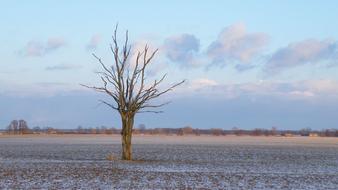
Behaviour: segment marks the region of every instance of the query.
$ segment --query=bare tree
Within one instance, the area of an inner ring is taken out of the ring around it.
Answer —
[[[217,128],[213,128],[210,130],[212,135],[217,136],[219,136],[223,134],[223,129]]]
[[[93,55],[98,61],[102,68],[102,72],[97,72],[99,75],[103,85],[100,87],[83,85],[83,86],[108,95],[111,99],[111,101],[100,100],[100,102],[108,106],[119,113],[121,117],[122,127],[121,135],[122,137],[122,160],[132,160],[132,147],[131,140],[135,114],[143,112],[161,113],[162,112],[155,109],[170,103],[166,102],[161,104],[155,104],[151,103],[152,100],[172,90],[176,87],[184,83],[184,80],[174,84],[163,90],[158,89],[161,83],[165,80],[166,74],[159,79],[152,82],[147,82],[146,77],[146,71],[149,65],[158,51],[158,49],[151,52],[146,44],[142,51],[137,51],[135,60],[131,60],[135,62],[132,65],[130,59],[131,47],[128,41],[128,31],[126,31],[124,43],[122,45],[122,49],[118,42],[117,35],[117,25],[112,36],[113,43],[109,46],[114,58],[113,65],[109,66],[105,65],[101,59],[93,53]]]
[[[27,134],[29,132],[29,128],[26,121],[21,119],[21,120],[18,121],[18,126],[19,134]]]
[[[140,133],[145,133],[146,132],[146,128],[145,124],[141,124],[138,126]]]
[[[193,134],[193,128],[192,127],[188,125],[189,126],[186,126],[180,129],[179,131],[179,135],[184,135]]]

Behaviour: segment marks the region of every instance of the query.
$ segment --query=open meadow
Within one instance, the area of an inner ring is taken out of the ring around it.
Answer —
[[[121,150],[120,136],[96,135],[67,135],[9,136],[1,135],[0,140],[0,189],[68,189],[72,188],[107,189],[241,189],[338,189],[338,138],[308,137],[247,137],[225,136],[220,137],[208,136],[148,136],[136,135],[133,140],[134,161],[120,161]],[[113,154],[113,160],[107,160],[108,154]]]

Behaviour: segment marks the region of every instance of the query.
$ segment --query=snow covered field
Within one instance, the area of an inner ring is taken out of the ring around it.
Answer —
[[[0,139],[0,189],[69,189],[73,188],[104,189],[209,189],[338,189],[338,138],[304,137],[237,137],[229,136],[221,137],[199,136],[182,137],[170,136],[135,136],[134,141],[134,161],[124,161],[118,160],[120,156],[120,136],[94,135],[34,136],[8,136],[2,135]],[[118,158],[113,161],[106,160],[107,155],[111,153]]]

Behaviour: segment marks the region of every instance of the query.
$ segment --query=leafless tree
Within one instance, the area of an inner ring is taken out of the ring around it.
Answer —
[[[113,66],[107,66],[99,57],[94,54],[93,55],[98,61],[102,68],[102,72],[97,72],[99,75],[103,85],[99,87],[83,85],[83,86],[108,95],[111,99],[111,101],[100,100],[100,102],[117,111],[121,117],[122,127],[121,133],[122,139],[122,160],[132,160],[132,147],[131,140],[135,114],[145,112],[159,113],[162,112],[155,109],[170,103],[166,102],[161,104],[153,104],[152,100],[172,90],[176,87],[184,83],[184,80],[174,84],[163,90],[160,90],[160,85],[166,79],[166,74],[159,79],[149,83],[146,79],[146,72],[149,65],[158,51],[158,48],[154,51],[150,51],[147,45],[141,50],[137,51],[135,60],[130,60],[131,54],[131,46],[128,40],[128,31],[126,31],[124,43],[121,46],[118,42],[117,33],[117,25],[112,38],[113,43],[109,46],[114,58]],[[131,61],[135,63],[131,65]]]
[[[13,120],[10,124],[7,129],[8,129],[8,133],[13,134],[28,134],[30,130],[28,126],[26,121],[24,120]]]
[[[219,136],[223,134],[223,129],[217,128],[212,128],[211,130],[211,134],[215,136]]]
[[[180,129],[179,131],[179,135],[184,135],[193,134],[193,128],[192,127],[188,125],[189,126],[186,126]]]
[[[19,133],[22,134],[27,134],[29,132],[29,128],[26,121],[24,120],[19,120],[18,123]]]
[[[140,133],[145,133],[146,132],[146,128],[145,124],[141,124],[138,126]]]

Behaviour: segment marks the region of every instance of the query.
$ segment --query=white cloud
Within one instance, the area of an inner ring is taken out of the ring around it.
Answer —
[[[182,66],[185,67],[198,66],[200,62],[196,59],[197,54],[199,53],[200,43],[199,39],[197,39],[194,35],[188,34],[179,34],[181,35],[172,36],[166,39],[162,48],[165,52],[166,56],[170,61],[178,63]]]
[[[49,38],[45,43],[37,41],[31,41],[26,44],[26,45],[20,52],[23,56],[34,57],[43,56],[60,48],[65,46],[66,44],[65,40],[63,38],[53,37],[54,38]]]
[[[313,100],[322,101],[322,99],[333,99],[338,100],[338,81],[332,80],[310,80],[291,82],[267,82],[269,81],[261,82],[245,83],[235,84],[237,83],[229,84],[221,84],[209,79],[197,79],[192,81],[188,83],[186,87],[181,89],[180,94],[185,95],[200,95],[207,96],[213,98],[233,99],[242,97],[253,98],[276,97],[274,98],[293,100]]]
[[[57,49],[66,45],[66,43],[64,39],[65,38],[57,37],[52,37],[54,38],[49,38],[46,44],[45,49],[47,51],[52,51]]]
[[[24,55],[29,56],[42,56],[44,53],[45,49],[43,45],[39,42],[34,41],[30,41],[30,43],[29,41],[23,51]]]
[[[207,87],[216,86],[219,84],[215,81],[210,79],[205,78],[201,78],[193,80],[187,84],[189,88],[194,90],[203,88]]]
[[[97,49],[97,48],[101,41],[101,36],[98,34],[94,34],[91,38],[87,45],[86,44],[86,49],[89,50],[93,50]]]
[[[248,66],[246,65],[254,58],[260,54],[268,42],[268,36],[264,33],[248,33],[246,30],[245,25],[241,23],[238,23],[227,27],[219,34],[217,39],[211,43],[205,51],[200,51],[200,40],[193,35],[189,34],[181,34],[167,38],[164,42],[163,48],[166,54],[166,56],[169,60],[180,64],[180,66],[189,68],[194,67],[215,65],[215,64],[223,66],[231,62],[233,62],[237,64],[235,68],[240,71],[244,71],[253,68],[252,65]]]
[[[308,91],[301,91],[295,90],[297,91],[291,91],[289,94],[289,95],[299,97],[297,96],[302,97],[313,97],[316,95],[312,92]]]
[[[238,23],[227,27],[221,32],[216,40],[210,44],[208,48],[207,53],[212,62],[223,65],[227,64],[230,61],[242,62],[246,63],[250,62],[253,58],[259,54],[268,43],[268,38],[267,34],[263,33],[247,33],[244,23]]]
[[[308,64],[315,64],[324,61],[334,62],[338,57],[338,43],[331,40],[323,40],[323,41],[312,39],[302,41],[298,42],[289,44],[288,46],[280,49],[276,51],[266,63],[266,70],[269,71],[278,72],[285,69]]]
[[[60,65],[50,66],[45,68],[45,70],[51,71],[60,70],[74,70],[82,68],[82,66],[80,65],[66,64],[62,64]]]
[[[85,89],[77,83],[70,83],[50,82],[30,83],[26,83],[8,82],[6,83],[0,83],[1,87],[2,87],[2,91],[0,94],[1,95],[11,96],[16,97],[47,97],[65,94],[69,94],[80,91],[86,91],[86,89]]]

